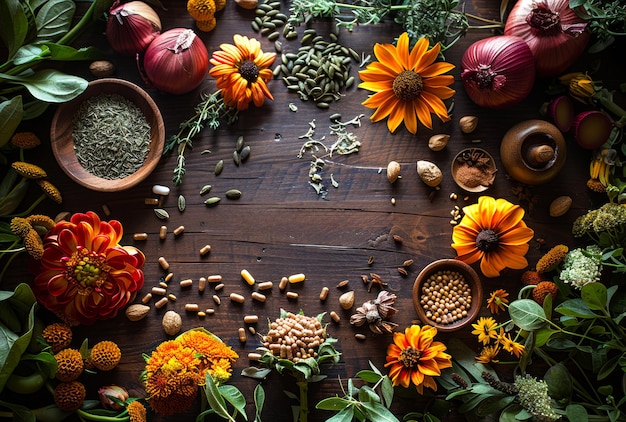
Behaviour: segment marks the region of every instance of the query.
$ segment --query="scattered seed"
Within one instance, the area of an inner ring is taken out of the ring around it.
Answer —
[[[240,158],[239,152],[238,151],[234,151],[233,154],[233,161],[237,167],[238,166],[239,166],[241,161]]]
[[[174,274],[170,272],[170,273],[167,274],[164,278],[164,282],[169,283],[169,280],[170,282],[174,275]]]
[[[223,289],[224,288],[224,284],[222,283],[218,283],[220,284],[215,285],[214,289],[215,291],[219,291]]]
[[[339,282],[336,287],[339,288],[344,288],[344,287],[348,286],[349,282],[349,280],[342,280],[344,281]]]
[[[184,288],[189,287],[193,285],[193,280],[191,279],[184,279],[179,282],[180,287]]]
[[[252,335],[256,335],[256,329],[252,326],[248,326],[248,330]]]
[[[329,291],[328,287],[323,287],[320,293],[319,298],[321,301],[325,301],[327,298]]]
[[[207,244],[200,249],[199,253],[203,256],[207,254],[211,251],[211,246]]]
[[[223,160],[219,160],[216,164],[214,172],[216,176],[221,174],[223,170],[224,165],[224,161]],[[208,189],[210,190],[210,185],[208,185],[209,187]],[[207,191],[208,193],[208,190]],[[202,192],[201,193],[202,195]]]
[[[168,286],[168,284],[164,281],[163,281],[159,283],[159,286],[162,288],[166,289]]]
[[[251,151],[251,147],[248,145],[246,145],[241,151],[240,153],[241,161],[246,161],[249,156]]]
[[[366,340],[366,336],[364,334],[360,333],[356,333],[354,336],[356,340],[362,341]]]
[[[394,241],[395,242],[400,244],[403,243],[403,238],[401,236],[394,234],[392,237]]]
[[[169,219],[169,213],[165,210],[161,208],[156,208],[155,207],[154,212],[158,219],[165,220]]]
[[[102,207],[103,213],[104,211],[105,216],[110,216],[111,214],[110,208],[105,204],[103,204]]]
[[[405,277],[408,276],[408,271],[403,267],[398,267],[397,269],[398,273]]]
[[[207,184],[202,187],[199,193],[201,195],[203,195],[207,193],[211,190],[212,186],[213,185]]]
[[[288,299],[297,300],[299,296],[297,292],[296,292],[291,291],[286,293],[286,296]]]
[[[185,304],[185,310],[189,312],[198,312],[199,310],[199,305],[194,303],[189,303]]]
[[[213,206],[218,204],[221,200],[221,198],[217,197],[211,197],[204,201],[204,204],[208,206]]]
[[[136,240],[147,240],[148,238],[148,234],[144,232],[145,233],[136,233],[133,235],[133,239]]]
[[[242,192],[236,189],[229,189],[225,194],[225,196],[229,199],[234,200],[238,199],[242,196]]]
[[[169,301],[167,297],[162,297],[162,298],[158,300],[155,304],[155,308],[159,309],[166,305],[168,302]]]
[[[183,225],[179,226],[173,231],[173,232],[175,236],[177,236],[183,233],[185,229]]]
[[[167,294],[169,295],[167,296],[169,300],[176,301],[177,299],[177,297],[173,294],[169,293],[171,294]]]
[[[142,303],[145,304],[149,302],[152,298],[152,294],[151,293],[147,293],[146,296],[145,294],[141,300]]]
[[[167,232],[167,226],[164,226],[164,225],[160,227],[159,236],[160,239],[163,240],[166,238]]]
[[[241,295],[236,293],[231,293],[229,296],[230,300],[233,302],[240,303],[240,304],[244,303],[245,299],[244,296]]]
[[[159,263],[163,270],[168,270],[169,268],[169,264],[165,258],[163,257],[159,257],[158,259],[158,263]]]
[[[391,198],[391,201],[390,201],[392,205],[395,205],[396,204],[396,200],[395,198]]]
[[[214,302],[218,305],[222,304],[221,303],[221,300],[219,296],[215,295],[213,295],[212,298]]]
[[[197,314],[198,317],[202,318],[206,317],[206,313],[203,311],[198,311]]]
[[[177,203],[179,211],[182,212],[185,210],[186,206],[186,201],[184,196],[183,195],[179,195]]]

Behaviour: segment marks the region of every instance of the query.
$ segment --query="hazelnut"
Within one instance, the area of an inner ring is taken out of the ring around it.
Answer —
[[[387,177],[390,183],[394,183],[400,176],[401,167],[399,163],[395,161],[390,161],[387,167]]]
[[[443,150],[446,146],[450,138],[450,135],[444,134],[438,134],[430,137],[428,144],[429,148],[433,151],[439,151]]]
[[[441,182],[443,178],[443,174],[437,165],[431,162],[423,160],[417,161],[417,171],[418,175],[423,182],[427,185],[433,187],[438,186]]]
[[[459,124],[462,132],[468,134],[473,132],[477,127],[478,122],[478,118],[475,116],[464,116],[459,120]]]
[[[97,78],[104,78],[112,76],[115,72],[115,68],[114,64],[108,61],[104,60],[99,60],[91,63],[89,67],[90,72]]]
[[[170,310],[163,315],[162,324],[164,331],[169,335],[175,335],[179,333],[182,328],[182,318],[177,312]]]
[[[127,318],[131,321],[138,321],[142,319],[147,315],[150,310],[149,306],[141,304],[133,304],[126,308],[125,314]]]

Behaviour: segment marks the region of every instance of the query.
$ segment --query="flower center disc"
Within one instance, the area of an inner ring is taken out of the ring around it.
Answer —
[[[67,278],[75,283],[84,289],[90,290],[94,288],[99,288],[104,281],[108,272],[108,267],[105,262],[105,257],[99,255],[86,249],[81,249],[74,253],[66,265],[67,271]]]
[[[418,98],[422,92],[423,84],[422,78],[417,72],[406,70],[397,75],[394,80],[392,85],[393,91],[397,98],[406,102],[410,102]]]
[[[249,82],[252,83],[256,81],[259,75],[259,70],[256,64],[249,60],[245,60],[239,68],[241,76]]]
[[[496,249],[498,245],[498,235],[492,229],[486,229],[488,230],[483,230],[477,235],[476,240],[476,247],[481,251],[486,252],[490,252]]]
[[[413,369],[417,367],[419,363],[421,355],[421,351],[411,347],[403,349],[400,354],[398,360],[407,368]]]

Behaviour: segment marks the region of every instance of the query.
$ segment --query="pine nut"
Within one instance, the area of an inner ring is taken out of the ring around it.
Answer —
[[[207,277],[207,281],[210,283],[218,283],[222,281],[222,276],[220,275],[211,275]]]
[[[298,299],[299,296],[297,292],[291,292],[291,291],[286,293],[286,297],[289,299],[294,299],[294,300]]]
[[[155,308],[159,309],[166,305],[168,301],[169,301],[167,297],[164,297],[155,303]]]
[[[360,333],[357,333],[354,335],[355,339],[356,339],[360,341],[366,340],[366,336],[364,334]]]
[[[164,279],[165,282],[168,283],[170,282],[174,275],[174,274],[170,272],[170,273],[167,274]]]
[[[182,226],[178,226],[173,232],[175,236],[177,236],[183,233],[185,228],[181,225]]]
[[[192,286],[193,282],[193,280],[191,279],[184,279],[186,280],[181,280],[179,284],[180,284],[180,287],[188,287]]]
[[[197,314],[198,317],[202,318],[206,317],[207,314],[203,311],[198,311]]]
[[[248,330],[252,335],[256,335],[256,329],[252,326],[250,326],[249,325]]]
[[[209,315],[213,315],[215,312],[215,310],[211,308],[207,308],[205,311],[206,314]]]
[[[136,233],[133,235],[133,239],[138,241],[143,240],[147,240],[148,238],[148,234],[144,232],[145,233]]]
[[[253,324],[258,322],[258,316],[256,315],[245,315],[243,321],[248,324]]]
[[[341,318],[340,317],[335,311],[331,311],[330,314],[332,320],[336,323],[338,323],[339,322]]]
[[[167,226],[164,226],[164,225],[160,227],[159,236],[160,239],[163,240],[166,238],[167,232]]]
[[[163,281],[159,283],[159,286],[166,289],[168,286],[168,284],[164,281]]]
[[[244,296],[241,295],[236,293],[231,293],[230,296],[229,295],[231,301],[238,303],[244,303],[245,299]]]
[[[252,296],[253,299],[258,301],[261,302],[265,302],[266,300],[266,296],[260,293],[256,292],[252,292],[251,296]]]
[[[255,280],[248,270],[244,269],[242,270],[241,271],[241,275],[244,280],[249,284],[247,285],[253,285],[255,284]]]
[[[199,252],[201,256],[208,254],[211,250],[211,246],[207,244],[201,248]]]
[[[213,295],[213,297],[212,297],[214,302],[218,305],[222,304],[221,303],[221,299],[217,295]]]
[[[149,302],[152,298],[152,293],[147,293],[141,300],[142,303],[145,304]]]
[[[305,280],[305,275],[302,273],[298,273],[300,274],[295,274],[288,277],[288,282],[291,283],[297,283],[301,282]]]
[[[325,301],[327,298],[329,291],[328,287],[323,287],[321,291],[319,296],[320,300]]]
[[[249,353],[248,354],[248,359],[253,361],[257,361],[261,359],[261,354],[253,352]]]
[[[224,284],[222,283],[218,284],[214,287],[214,289],[215,291],[219,291],[223,289],[224,288]]]
[[[167,294],[169,295],[167,296],[170,300],[175,301],[177,300],[177,297],[173,294],[169,293],[171,294]]]
[[[158,259],[158,263],[159,263],[163,270],[168,270],[169,268],[169,264],[165,258],[163,257],[159,257]]]
[[[238,331],[239,340],[240,342],[245,343],[247,340],[246,330],[243,328],[239,328]]]
[[[111,212],[109,206],[105,204],[103,204],[102,207],[103,213],[104,211],[105,216],[110,216]]]

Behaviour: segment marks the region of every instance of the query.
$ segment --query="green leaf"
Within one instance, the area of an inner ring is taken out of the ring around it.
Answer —
[[[23,113],[22,98],[20,94],[8,100],[0,103],[0,148],[6,145],[23,119]]]
[[[366,402],[361,404],[370,420],[378,422],[400,422],[386,407],[379,403],[375,402]]]
[[[552,335],[559,332],[548,327],[544,327],[534,332],[535,334],[535,346],[538,347],[542,347],[549,340]]]
[[[343,409],[351,405],[351,401],[340,397],[334,396],[336,397],[330,397],[320,400],[316,405],[316,409],[325,410],[335,411]]]
[[[25,77],[13,76],[2,74],[0,76],[15,83],[25,86],[32,95],[39,100],[54,103],[62,103],[70,100],[78,96],[87,88],[88,82],[82,78],[75,76],[66,74],[54,69],[43,69]]]
[[[580,318],[596,318],[598,315],[591,311],[585,302],[581,299],[576,298],[574,299],[569,299],[563,302],[556,307],[555,311],[563,315],[570,316],[574,316]]]
[[[493,396],[489,397],[481,402],[478,406],[475,413],[479,416],[487,416],[491,414],[496,414],[509,405],[515,400],[516,396],[512,395],[513,396]]]
[[[546,345],[551,348],[562,351],[572,350],[576,348],[576,343],[566,338],[560,338],[556,337],[558,338],[552,338],[548,341]]]
[[[19,0],[4,0],[0,2],[0,39],[6,47],[8,51],[8,59],[11,59],[25,41],[29,31],[29,26],[28,19],[21,5]]]
[[[223,418],[233,422],[236,420],[231,417],[226,406],[226,403],[214,381],[211,375],[207,373],[205,381],[204,391],[209,405],[215,412],[215,413]]]
[[[380,384],[381,389],[381,393],[383,398],[384,403],[389,409],[393,401],[394,392],[394,388],[390,378],[385,376],[382,381],[381,386]]]
[[[509,306],[509,314],[515,325],[525,330],[530,331],[536,330],[542,328],[546,323],[546,316],[542,307],[532,299],[520,299],[512,302]]]
[[[358,372],[357,372],[356,376],[366,382],[371,383],[375,383],[379,381],[382,377],[383,376],[373,371],[367,370],[362,370]]]
[[[70,30],[76,7],[75,2],[71,0],[48,0],[37,13],[35,19],[38,30],[37,35],[37,42],[56,41],[66,34]]]
[[[219,392],[225,400],[229,402],[238,412],[242,414],[243,418],[247,421],[247,416],[245,412],[246,400],[245,396],[241,392],[238,388],[229,384],[218,386]]]
[[[380,403],[382,399],[378,395],[371,387],[367,386],[363,386],[359,391],[358,393],[358,397],[359,401],[364,402],[373,402]]]
[[[567,399],[571,396],[573,389],[572,377],[567,368],[561,362],[551,366],[546,372],[543,378],[548,387],[548,394],[555,400]]]
[[[261,422],[261,416],[262,410],[264,406],[265,400],[265,393],[264,389],[261,384],[257,384],[254,390],[253,395],[254,393],[255,415],[254,422]]]
[[[569,422],[588,422],[588,415],[586,409],[582,405],[576,404],[571,404],[566,407],[565,412]]]
[[[266,378],[271,372],[271,369],[267,368],[247,367],[248,368],[244,368],[241,372],[241,375],[244,376],[252,378],[261,380]]]
[[[605,286],[601,283],[588,283],[582,287],[581,292],[581,297],[590,310],[605,310],[607,303],[607,290]]]
[[[341,410],[340,412],[328,419],[326,419],[326,422],[350,422],[353,420],[354,414],[354,410],[352,406],[350,406]]]
[[[609,376],[614,374],[614,371],[618,365],[619,361],[625,356],[625,352],[620,355],[617,355],[606,361],[601,367],[597,375],[597,379],[600,380],[604,379]]]

